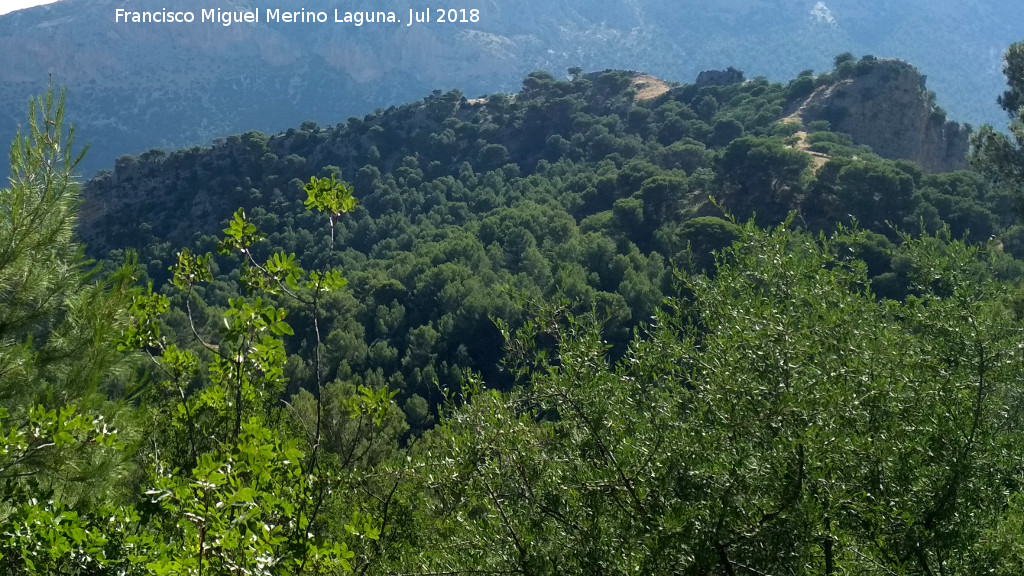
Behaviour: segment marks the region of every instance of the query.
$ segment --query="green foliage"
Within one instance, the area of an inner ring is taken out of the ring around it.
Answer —
[[[163,294],[154,294],[152,284],[150,284],[146,294],[139,294],[134,298],[128,311],[130,317],[133,321],[129,323],[119,343],[119,350],[137,349],[141,350],[157,348],[161,342],[160,326],[156,319],[169,310],[169,300]]]
[[[171,252],[172,231],[137,228],[149,267],[134,289],[129,269],[101,282],[85,265],[71,233],[75,212],[69,171],[32,160],[62,132],[39,130],[22,146],[1,232],[18,247],[0,277],[7,309],[0,313],[0,385],[13,392],[0,417],[0,562],[14,574],[425,574],[1011,574],[1020,563],[1021,376],[1019,232],[1005,213],[1009,195],[974,172],[928,175],[912,164],[879,159],[841,135],[819,130],[807,140],[832,156],[820,164],[785,140],[793,128],[777,124],[791,89],[762,79],[721,85],[674,87],[656,100],[636,101],[630,73],[575,74],[571,83],[532,73],[515,99],[498,96],[471,104],[453,91],[327,130],[310,125],[274,139],[251,134],[219,143],[217,153],[149,154],[140,164],[202,175],[189,184],[220,218],[232,212],[218,240],[200,223],[188,223],[192,246]],[[355,170],[362,205],[340,175]],[[257,170],[237,174],[221,164],[226,159]],[[306,183],[309,167],[326,164]]]
[[[1004,71],[1009,87],[997,100],[1010,117],[1009,134],[998,132],[989,125],[983,126],[972,138],[971,165],[980,171],[1003,182],[1011,188],[1019,190],[1024,183],[1024,95],[1024,43],[1016,43],[1007,50],[1004,60]]]
[[[728,190],[724,205],[739,218],[748,218],[756,214],[764,222],[778,222],[793,206],[794,197],[799,194],[804,172],[810,164],[810,157],[804,152],[789,148],[773,140],[749,138],[741,138],[730,143],[721,158],[720,170]]]
[[[332,220],[342,215],[353,211],[357,204],[353,195],[353,188],[346,183],[337,181],[332,173],[329,179],[312,177],[309,183],[303,186],[308,195],[305,205],[307,209],[314,209],[322,213],[328,213]]]
[[[73,130],[63,132],[64,95],[55,101],[53,90],[30,104],[28,134],[15,142],[11,152],[12,172],[9,189],[0,190],[0,336],[0,391],[4,407],[0,409],[0,564],[10,574],[93,573],[123,565],[120,531],[132,521],[131,515],[103,503],[103,493],[112,493],[118,479],[102,477],[118,462],[117,426],[106,416],[101,392],[110,392],[119,380],[124,358],[113,346],[118,332],[126,327],[126,308],[135,291],[131,286],[132,261],[101,282],[83,257],[81,247],[72,239],[79,193],[72,173],[80,157],[73,154]],[[131,336],[141,341],[148,337],[149,328],[143,327]]]
[[[211,258],[209,254],[202,256],[195,255],[185,247],[177,255],[177,264],[170,269],[173,273],[172,284],[180,290],[189,290],[198,283],[209,282],[212,278],[210,267]],[[232,231],[238,233],[238,238],[231,237],[231,241],[241,241],[242,235],[241,214],[236,212],[236,219],[231,222],[239,225]]]
[[[716,258],[715,254],[728,247],[739,238],[739,227],[732,222],[716,217],[699,217],[687,221],[678,228],[663,228],[659,239],[664,252],[673,255],[675,265],[679,268],[710,273],[714,272]]]
[[[317,391],[315,427],[309,434],[282,425],[288,356],[282,337],[293,336],[288,310],[275,300],[290,297],[317,327],[325,299],[347,285],[337,269],[302,270],[293,255],[273,254],[265,266],[252,256],[263,236],[242,209],[230,220],[220,247],[224,254],[242,256],[238,279],[247,296],[230,297],[213,331],[196,316],[211,312],[201,300],[218,267],[211,256],[180,250],[169,282],[181,295],[130,288],[131,267],[117,272],[110,281],[96,282],[70,235],[75,213],[74,164],[60,147],[62,102],[53,107],[48,95],[42,121],[37,124],[33,108],[30,138],[19,142],[12,157],[17,177],[1,199],[9,205],[2,224],[10,242],[4,278],[31,283],[35,293],[15,293],[0,322],[6,329],[2,359],[23,369],[2,371],[4,389],[13,389],[26,378],[36,384],[34,394],[18,396],[0,415],[0,562],[10,574],[257,574],[261,573],[328,574],[352,570],[353,553],[344,541],[351,537],[375,542],[382,530],[367,507],[337,495],[343,463],[320,454],[322,406]],[[147,376],[139,363],[131,389],[129,443],[120,442],[114,426],[97,411],[85,414],[70,401],[103,406],[94,391],[133,350],[152,361],[157,374]],[[391,426],[376,444],[395,442],[393,394],[384,387],[361,387],[347,404],[350,418],[363,421],[349,441],[360,444],[369,433]],[[334,178],[311,181],[310,207],[327,211],[332,220],[356,207],[349,186]],[[329,537],[321,512],[344,504],[354,509],[353,523]],[[179,344],[163,320],[174,309],[185,318],[191,334]],[[320,336],[317,330],[314,360],[317,384],[322,383]],[[119,452],[128,452],[127,470],[117,470]],[[33,260],[41,254],[55,259],[51,267]]]
[[[305,454],[293,442],[283,443],[276,433],[257,420],[250,420],[243,427],[237,442],[231,449],[202,454],[188,477],[176,470],[156,469],[153,485],[145,494],[160,509],[149,525],[154,535],[154,549],[150,550],[146,568],[151,574],[210,573],[214,574],[263,573],[272,570],[312,574],[331,573],[334,568],[351,570],[350,560],[355,555],[342,543],[329,544],[311,539],[318,508],[330,489],[323,478],[304,469]]]
[[[492,387],[507,388],[509,379],[498,368],[497,334],[488,318],[522,319],[506,294],[517,289],[539,298],[570,294],[576,313],[595,307],[609,315],[608,339],[616,356],[624,351],[630,329],[646,322],[668,287],[663,256],[689,263],[688,243],[697,269],[712,269],[712,252],[730,245],[734,235],[724,221],[711,226],[693,217],[717,212],[705,199],[714,195],[726,210],[744,217],[756,212],[763,223],[779,222],[794,208],[808,228],[831,230],[835,222],[857,220],[860,226],[896,239],[893,228],[937,230],[947,223],[955,234],[983,240],[1006,224],[993,224],[992,191],[982,185],[960,200],[961,191],[927,182],[898,164],[879,161],[840,136],[820,131],[810,142],[834,158],[817,172],[805,171],[809,157],[784,145],[772,122],[779,118],[788,88],[759,81],[727,86],[678,87],[654,102],[633,102],[621,74],[594,75],[563,83],[546,74],[534,74],[515,99],[495,94],[488,102],[463,106],[455,95],[435,94],[422,103],[374,114],[329,132],[332,149],[292,134],[264,141],[275,156],[294,160],[268,170],[260,156],[260,171],[249,170],[239,153],[240,172],[220,171],[213,158],[176,156],[174,162],[217,174],[222,181],[197,184],[242,193],[257,189],[278,197],[267,209],[250,203],[234,232],[236,243],[247,234],[245,221],[266,231],[270,244],[250,244],[261,256],[243,264],[247,289],[287,298],[316,284],[298,262],[344,267],[355,285],[352,295],[324,294],[319,303],[332,319],[314,329],[309,308],[292,311],[297,359],[288,364],[289,390],[319,388],[321,379],[337,376],[354,386],[387,384],[399,391],[399,400],[421,422],[419,397],[431,412],[446,390],[458,390],[465,369],[479,370]],[[340,252],[308,232],[317,222],[285,199],[303,185],[298,168],[328,157],[346,171],[355,169],[360,187],[367,189],[361,206],[334,230],[347,248]],[[912,291],[906,269],[892,269],[892,246],[872,239],[849,249],[869,262],[870,282],[888,295],[901,298]],[[225,269],[205,291],[209,306],[193,302],[200,324],[210,328],[234,294],[227,265],[210,260],[205,266]],[[727,140],[738,127],[754,141]],[[178,337],[192,328],[179,320]],[[709,151],[708,146],[723,145],[723,152]]]
[[[801,76],[794,80],[789,85],[787,100],[791,102],[795,102],[811,95],[815,88],[815,83],[814,76]]]
[[[914,263],[907,272],[917,293],[905,302],[879,301],[867,290],[864,262],[846,257],[844,247],[865,243],[861,231],[819,239],[781,229],[763,232],[748,224],[719,260],[715,277],[695,276],[685,279],[689,295],[632,344],[622,361],[612,364],[594,319],[567,315],[563,302],[515,332],[505,328],[513,370],[523,378],[523,387],[504,395],[473,388],[462,407],[453,407],[416,454],[424,467],[408,490],[424,499],[411,531],[425,536],[414,547],[394,549],[384,571],[456,572],[474,570],[572,574],[859,573],[972,574],[1012,565],[1019,516],[1008,493],[1018,490],[1020,384],[1018,332],[998,296],[1000,288],[979,266],[977,251],[962,243],[935,238],[905,240],[902,247]],[[540,343],[554,339],[554,350]]]
[[[1024,104],[1024,87],[1020,83],[1020,79],[1024,77],[1024,43],[1016,43],[1009,48],[1005,54],[1003,71],[1009,85],[1007,90],[997,98],[997,102],[1010,116],[1019,118],[1021,108]]]
[[[810,133],[827,132],[831,130],[831,126],[829,122],[825,120],[815,120],[817,121],[810,122],[808,126],[808,132]]]
[[[264,266],[255,260],[252,249],[264,237],[240,209],[223,232],[222,252],[243,256],[240,282],[250,297],[228,298],[215,344],[197,329],[191,301],[203,283],[210,282],[211,255],[197,256],[183,249],[173,270],[173,285],[184,294],[188,323],[201,350],[212,353],[201,388],[189,386],[200,373],[199,357],[164,341],[157,328],[156,317],[167,311],[167,298],[151,293],[138,296],[131,310],[134,319],[121,344],[156,352],[171,395],[153,398],[159,408],[158,422],[175,432],[152,452],[146,497],[156,509],[147,513],[146,534],[139,539],[145,551],[133,561],[155,574],[200,573],[261,573],[282,568],[290,573],[318,574],[351,569],[352,553],[341,540],[328,541],[318,518],[336,487],[336,468],[322,464],[319,449],[323,435],[320,400],[316,401],[315,429],[309,434],[290,435],[270,423],[280,421],[288,356],[281,338],[294,335],[286,309],[266,299],[284,295],[293,299],[319,322],[322,298],[347,285],[337,270],[305,271],[297,265],[294,254],[274,253]],[[329,212],[331,219],[354,208],[350,185],[331,178],[311,180],[307,206]],[[354,418],[368,413],[372,429],[381,427],[393,394],[363,387],[350,405]],[[313,358],[318,385],[322,382],[319,331]]]
[[[983,242],[1012,226],[1012,195],[983,181],[931,181],[906,163],[885,161],[819,122],[809,126],[809,155],[795,136],[800,124],[783,124],[791,87],[758,79],[730,84],[674,86],[654,100],[635,100],[632,73],[606,71],[563,81],[543,72],[529,76],[521,93],[464,101],[460,94],[437,92],[422,101],[377,112],[359,120],[313,132],[298,130],[272,137],[252,134],[227,140],[216,149],[150,154],[112,180],[94,181],[95,197],[131,197],[134,189],[154,192],[132,200],[144,222],[101,216],[82,230],[100,257],[111,243],[139,249],[153,285],[175,279],[166,267],[178,260],[175,246],[187,246],[191,265],[179,264],[179,284],[194,274],[205,283],[188,297],[198,331],[212,335],[230,298],[258,293],[303,304],[289,311],[295,336],[285,347],[306,361],[290,363],[288,392],[314,388],[337,377],[356,386],[388,384],[401,406],[416,394],[434,411],[443,389],[458,390],[465,370],[477,372],[492,386],[506,390],[512,380],[500,368],[500,336],[488,318],[495,316],[517,323],[525,318],[508,294],[522,292],[538,297],[570,296],[575,314],[598,306],[616,319],[607,336],[616,356],[625,350],[631,330],[642,326],[671,288],[670,276],[654,262],[688,262],[684,244],[693,243],[695,265],[710,271],[715,240],[704,242],[681,230],[694,218],[730,214],[742,221],[755,214],[760,225],[775,225],[796,210],[798,225],[830,233],[838,221],[896,239],[896,230],[937,232],[947,225],[956,237]],[[193,337],[186,315],[171,313],[166,334],[179,343]],[[872,278],[891,273],[892,294],[906,293],[905,279],[894,270],[872,268]],[[225,255],[215,250],[222,219],[229,218]],[[351,186],[340,182],[343,171],[361,191],[359,206],[351,200]],[[192,219],[166,219],[183,206],[193,206]],[[342,268],[353,289],[339,290],[344,279],[323,272]],[[314,369],[318,341],[322,343],[320,370]],[[325,321],[313,326],[314,307]],[[187,181],[171,174],[202,174]],[[817,82],[809,71],[797,80]],[[330,229],[330,240],[312,231]],[[1014,264],[1003,268],[1013,278]]]
[[[848,52],[844,52],[834,57],[834,67],[837,68],[848,62],[852,62],[856,61],[856,57],[852,53]]]
[[[78,400],[101,387],[117,361],[108,346],[124,317],[123,308],[129,297],[134,258],[102,282],[95,281],[96,270],[84,259],[81,246],[72,239],[80,193],[73,172],[81,156],[74,153],[74,130],[63,131],[64,95],[55,100],[53,91],[30,103],[28,133],[18,137],[11,150],[11,187],[0,190],[0,306],[0,397],[10,406],[45,401],[52,405]]]
[[[230,221],[228,227],[223,232],[225,236],[220,245],[220,254],[231,254],[235,252],[246,254],[251,246],[263,239],[257,232],[257,228],[246,216],[244,210],[238,209]],[[186,272],[191,273],[191,270],[176,271],[176,276]],[[201,260],[198,265],[202,266]]]

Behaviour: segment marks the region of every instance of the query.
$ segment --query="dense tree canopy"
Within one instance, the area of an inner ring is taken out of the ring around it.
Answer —
[[[436,92],[418,103],[383,110],[328,128],[309,125],[274,136],[250,133],[224,139],[212,147],[122,159],[113,171],[88,184],[84,233],[95,257],[122,258],[105,250],[138,250],[146,275],[160,290],[181,245],[201,254],[215,249],[217,231],[239,205],[268,238],[253,248],[262,259],[275,251],[294,253],[303,266],[341,268],[352,283],[350,292],[329,295],[323,301],[333,320],[323,327],[328,375],[358,384],[385,382],[398,392],[401,404],[417,396],[434,408],[446,389],[457,389],[466,370],[480,373],[489,385],[507,389],[512,381],[499,365],[502,341],[490,318],[524,321],[517,300],[569,297],[577,314],[597,308],[616,356],[624,351],[631,331],[646,322],[672,292],[671,266],[711,268],[711,251],[728,246],[728,234],[696,235],[711,218],[734,217],[770,227],[796,211],[801,225],[830,233],[838,222],[885,236],[881,251],[892,251],[901,231],[935,233],[947,225],[956,237],[984,243],[1013,227],[1012,194],[974,173],[926,174],[909,162],[884,160],[824,126],[810,127],[805,142],[796,134],[802,126],[788,119],[791,87],[762,80],[672,86],[658,98],[639,98],[633,73],[606,70],[561,81],[546,73],[530,74],[518,95],[468,100],[456,92]],[[350,179],[361,201],[349,218],[334,220],[305,211],[302,188],[311,175]],[[214,255],[212,283],[197,319],[212,324],[237,290],[230,262]],[[909,292],[906,278],[875,259],[869,273],[888,296]],[[286,368],[292,392],[312,386],[308,364],[295,359]],[[314,339],[304,320],[288,349],[308,359]],[[1006,253],[996,253],[1008,278],[1024,270]],[[310,231],[325,228],[334,231],[334,250]],[[836,65],[873,66],[875,59],[844,59]]]
[[[595,318],[566,316],[565,307],[547,307],[538,320],[509,335],[510,362],[523,384],[509,395],[475,389],[467,402],[422,441],[414,453],[425,461],[424,473],[408,488],[423,510],[412,530],[429,535],[410,561],[407,550],[394,549],[394,567],[425,566],[432,573],[483,569],[496,572],[582,574],[782,574],[969,574],[1010,569],[1018,559],[1005,545],[1014,540],[1018,513],[1005,496],[1018,490],[1021,431],[1020,329],[1007,301],[970,246],[933,237],[905,241],[900,248],[915,258],[910,274],[916,294],[904,302],[880,301],[868,290],[865,263],[848,257],[846,246],[865,233],[845,231],[823,240],[781,228],[765,233],[747,224],[733,247],[724,251],[713,279],[700,275],[683,279],[689,293],[632,342],[622,361],[611,362]],[[554,339],[556,352],[547,356],[536,345]]]
[[[129,157],[91,186],[79,212],[71,142],[63,127],[63,100],[50,95],[33,104],[27,137],[15,143],[11,184],[0,195],[0,563],[10,574],[661,574],[712,575],[759,574],[1018,574],[1022,565],[1022,346],[1024,233],[1015,216],[1013,180],[993,181],[982,172],[927,174],[909,162],[884,160],[819,124],[806,136],[781,114],[797,88],[760,80],[676,86],[654,99],[638,99],[632,73],[575,71],[569,81],[531,73],[519,94],[470,101],[451,91],[326,129],[310,123],[281,135],[244,134],[203,149]],[[986,129],[979,135],[979,164],[1011,177],[1019,144]],[[103,270],[87,262],[74,230],[81,213],[81,234],[108,263]],[[842,76],[874,61],[842,55],[833,74]]]

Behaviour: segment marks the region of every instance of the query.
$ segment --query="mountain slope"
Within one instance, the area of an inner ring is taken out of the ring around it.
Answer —
[[[309,119],[328,124],[417,97],[431,90],[456,88],[469,95],[514,90],[526,72],[543,68],[560,77],[568,67],[640,69],[659,77],[694,78],[699,70],[732,66],[777,80],[791,78],[801,69],[829,67],[834,54],[845,51],[906,59],[926,73],[952,119],[1003,124],[993,99],[1001,89],[1000,60],[1003,49],[1020,34],[1012,26],[1024,16],[1019,2],[900,2],[743,0],[680,2],[645,0],[482,1],[468,8],[480,10],[480,22],[404,26],[410,9],[424,9],[425,3],[375,2],[372,10],[394,10],[401,24],[236,24],[226,27],[216,23],[160,25],[114,23],[115,9],[160,10],[168,3],[155,0],[68,0],[0,17],[0,139],[9,139],[23,114],[27,97],[44,89],[48,73],[69,90],[69,114],[94,145],[88,169],[108,168],[115,157],[156,147],[170,148],[209,142],[212,138],[248,130],[277,131]],[[334,4],[325,0],[297,1],[182,0],[173,4],[175,10],[238,9],[325,10],[333,21]]]
[[[796,223],[812,232],[855,223],[864,234],[843,250],[866,261],[873,294],[899,299],[915,288],[906,263],[893,248],[901,230],[938,233],[947,225],[953,237],[984,241],[997,236],[1004,249],[990,243],[992,258],[1006,278],[1023,277],[1024,229],[1015,225],[1012,196],[971,171],[929,174],[910,161],[885,159],[819,122],[796,125],[786,111],[800,104],[807,81],[842,86],[842,66],[827,75],[780,84],[761,79],[745,81],[736,70],[702,74],[701,84],[677,84],[622,70],[581,74],[562,82],[543,72],[527,76],[519,93],[469,100],[453,90],[324,129],[312,124],[273,135],[251,132],[223,139],[212,147],[128,156],[86,185],[80,233],[95,258],[121,259],[120,249],[135,249],[150,281],[163,285],[183,246],[196,253],[216,252],[223,224],[239,207],[268,239],[252,249],[261,262],[275,249],[294,254],[305,268],[341,267],[354,289],[329,305],[338,315],[328,332],[326,357],[339,378],[376,385],[387,381],[407,399],[416,393],[432,405],[439,400],[437,381],[453,387],[465,369],[481,372],[491,385],[508,385],[510,376],[498,364],[501,337],[490,318],[518,319],[524,298],[539,302],[567,298],[574,310],[596,310],[608,320],[605,333],[616,354],[624,352],[631,330],[649,319],[673,288],[672,266],[695,271],[714,266],[713,252],[731,244],[738,229],[722,212],[763,225],[778,224],[796,212]],[[352,184],[359,208],[331,224],[305,210],[303,186],[313,176],[340,176]],[[217,256],[213,265],[218,281],[203,291],[209,303],[221,306],[235,293],[231,260]],[[918,76],[903,75],[890,92],[918,91],[915,105],[900,100],[906,117],[931,117],[932,111]],[[893,105],[882,98],[872,104],[859,100],[849,115],[868,117]],[[864,79],[895,64],[887,61],[861,60]],[[298,365],[289,377],[295,386],[309,386],[309,372]],[[202,312],[203,322],[217,322],[218,314]]]

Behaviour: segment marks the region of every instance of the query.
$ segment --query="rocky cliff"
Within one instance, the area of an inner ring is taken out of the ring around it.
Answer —
[[[829,122],[833,131],[849,134],[856,143],[870,146],[874,152],[886,158],[912,160],[931,172],[945,172],[966,168],[969,143],[969,129],[946,119],[945,113],[935,105],[933,95],[925,88],[925,77],[911,65],[897,60],[866,60],[848,68],[851,76],[820,87],[801,104],[796,114],[806,124],[822,120]]]

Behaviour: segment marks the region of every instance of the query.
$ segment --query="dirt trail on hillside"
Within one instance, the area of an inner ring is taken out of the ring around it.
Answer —
[[[812,164],[816,172],[820,168],[831,158],[827,155],[811,150],[807,140],[808,134],[805,129],[793,133],[798,139],[795,145],[787,147],[798,149],[805,152],[812,156]],[[780,123],[797,123],[803,126],[803,121],[800,113],[802,107],[794,113],[780,120]]]

